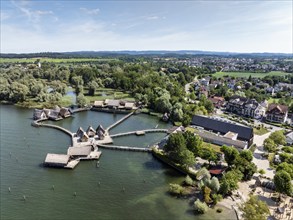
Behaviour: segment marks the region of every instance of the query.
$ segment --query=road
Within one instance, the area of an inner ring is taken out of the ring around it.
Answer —
[[[188,97],[190,93],[190,86],[196,82],[198,82],[197,77],[195,77],[193,81],[189,83],[185,84],[185,91],[186,95],[185,100],[191,103],[195,103],[197,102],[196,100],[192,100]]]

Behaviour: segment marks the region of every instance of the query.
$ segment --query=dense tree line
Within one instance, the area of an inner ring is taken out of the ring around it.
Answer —
[[[123,60],[111,60],[100,63],[74,64],[72,63],[68,65],[42,62],[40,69],[37,64],[8,64],[10,65],[2,64],[1,68],[0,77],[1,86],[0,89],[0,99],[6,101],[14,103],[30,100],[42,103],[55,103],[59,101],[66,92],[68,86],[75,88],[77,95],[81,94],[78,99],[85,103],[86,95],[95,95],[96,89],[100,87],[110,88],[129,92],[135,99],[147,107],[161,113],[169,113],[171,117],[174,121],[181,121],[188,125],[192,115],[198,111],[202,111],[205,114],[212,111],[212,107],[209,102],[203,100],[197,105],[190,105],[186,103],[185,98],[184,85],[191,80],[197,75],[209,73],[207,69],[196,68],[181,64],[174,64],[166,62],[146,62],[144,58],[142,63],[141,59],[136,58],[134,62],[130,62]]]

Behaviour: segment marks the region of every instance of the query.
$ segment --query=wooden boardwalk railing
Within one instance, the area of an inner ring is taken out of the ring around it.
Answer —
[[[98,144],[99,147],[107,149],[119,150],[132,151],[148,152],[149,152],[153,151],[149,148],[144,148],[134,147],[124,146],[108,145],[104,145]]]
[[[138,133],[136,132],[152,133],[168,133],[168,129],[146,129],[144,130],[140,130],[127,132],[121,133],[110,135],[111,138],[123,136],[132,135]]]
[[[106,130],[107,131],[108,131],[116,126],[121,123],[135,113],[135,111],[134,111],[130,113],[125,116],[113,124],[109,126]]]

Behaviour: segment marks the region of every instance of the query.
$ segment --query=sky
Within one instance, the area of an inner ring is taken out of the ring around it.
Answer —
[[[132,50],[196,50],[230,52],[260,52],[293,53],[293,38],[292,34],[293,24],[293,0],[278,0],[236,1],[228,0],[224,1],[218,0],[210,1],[204,0],[174,1],[160,0],[162,1],[139,0],[125,1],[119,0],[111,1],[85,0],[81,1],[77,0],[56,1],[52,0],[1,0],[1,23],[0,27],[1,35],[1,53],[61,52],[70,51],[109,51]]]

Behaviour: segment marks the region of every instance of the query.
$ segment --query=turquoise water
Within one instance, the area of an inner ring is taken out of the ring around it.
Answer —
[[[150,153],[119,151],[101,149],[102,153],[99,169],[94,161],[83,161],[73,170],[45,168],[41,165],[47,153],[65,153],[70,142],[70,138],[60,131],[49,128],[36,128],[31,126],[32,110],[6,105],[1,105],[0,119],[1,123],[1,167],[1,201],[0,205],[1,219],[96,219],[207,219],[226,219],[235,217],[233,212],[226,214],[217,214],[213,211],[203,216],[194,216],[189,200],[177,199],[167,193],[169,183],[175,182],[179,183],[184,179],[182,175],[157,160]],[[95,128],[100,123],[105,127],[124,116],[90,111],[76,114],[74,118],[70,118],[57,122],[52,122],[60,125],[72,131],[76,131],[81,125],[85,130],[89,124]],[[125,131],[148,128],[154,128],[157,124],[160,129],[171,126],[161,122],[154,117],[141,114],[130,117],[126,122],[111,130],[112,134]],[[146,146],[156,142],[165,136],[165,134],[148,134],[140,137],[132,136],[113,139],[116,145]],[[27,200],[22,200],[24,195]],[[11,192],[7,191],[10,186]]]

